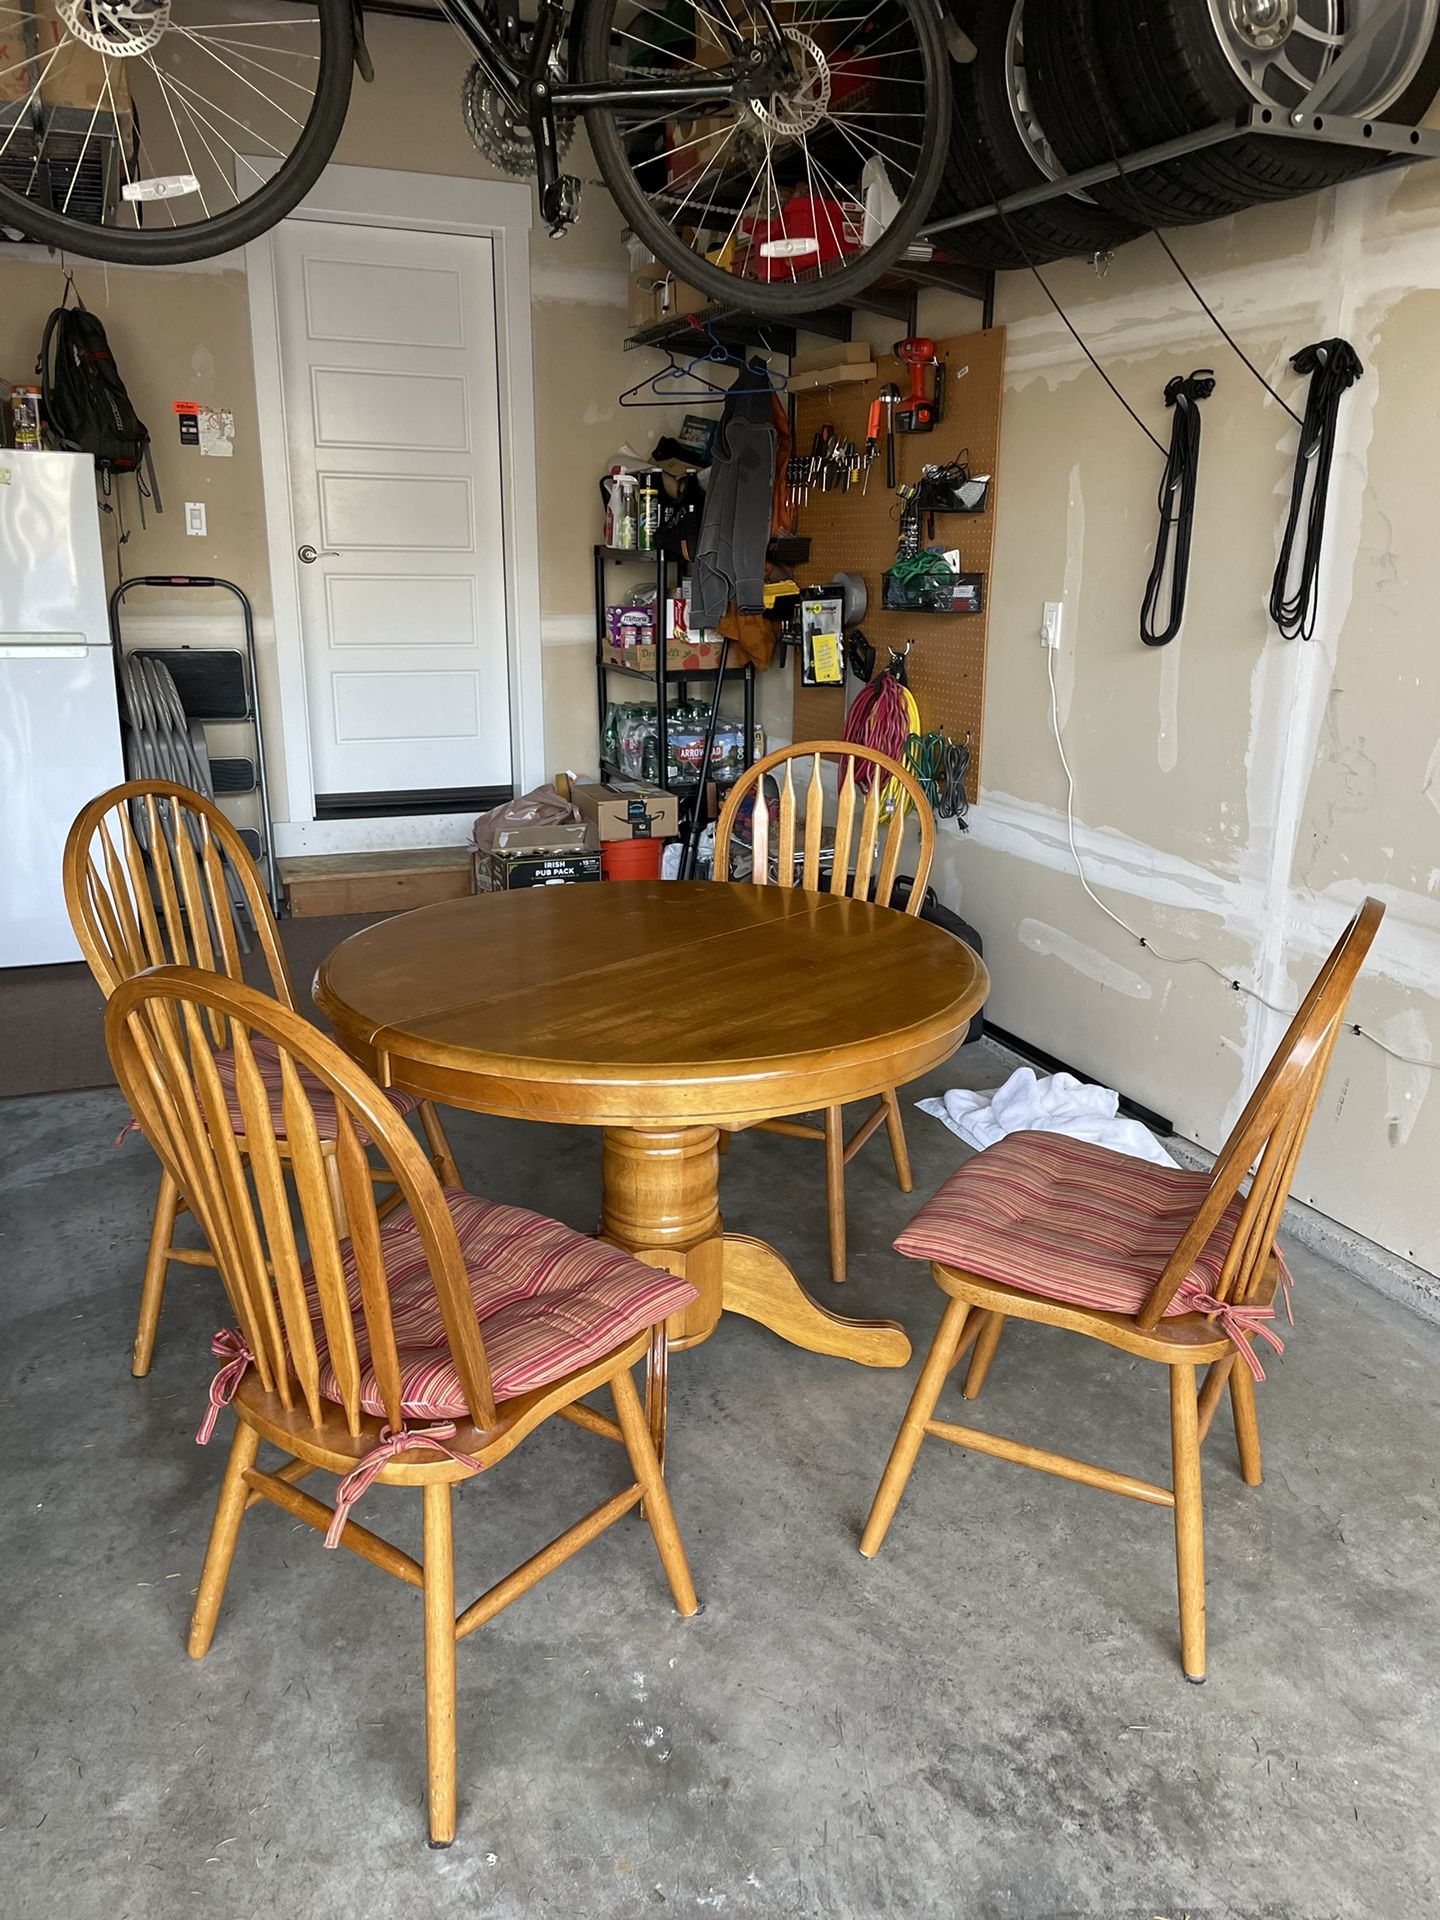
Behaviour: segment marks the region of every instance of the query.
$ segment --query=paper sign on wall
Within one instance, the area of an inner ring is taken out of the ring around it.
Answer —
[[[199,446],[202,456],[229,458],[233,456],[234,440],[234,417],[232,411],[216,409],[203,405],[198,408]]]
[[[202,456],[233,458],[234,428],[234,412],[215,408],[188,400],[176,400],[172,408],[177,418],[181,445],[197,446]]]

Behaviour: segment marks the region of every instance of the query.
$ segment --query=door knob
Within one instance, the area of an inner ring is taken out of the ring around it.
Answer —
[[[314,563],[320,557],[339,557],[335,550],[327,550],[319,551],[312,545],[307,543],[299,547],[297,551],[297,556],[302,563],[309,565]]]

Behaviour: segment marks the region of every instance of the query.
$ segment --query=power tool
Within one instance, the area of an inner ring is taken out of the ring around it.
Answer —
[[[894,409],[894,427],[901,433],[922,433],[932,431],[943,415],[945,368],[937,355],[934,339],[915,335],[901,340],[894,346],[895,357],[908,367],[910,379],[909,395]],[[926,367],[934,368],[932,392],[926,394]]]

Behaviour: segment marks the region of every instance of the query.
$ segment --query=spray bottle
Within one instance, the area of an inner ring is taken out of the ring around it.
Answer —
[[[614,503],[614,546],[621,550],[634,550],[637,545],[637,488],[635,475],[622,469],[617,472],[612,489]]]

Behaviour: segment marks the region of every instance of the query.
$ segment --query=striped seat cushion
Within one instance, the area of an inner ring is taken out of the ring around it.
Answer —
[[[900,1253],[956,1267],[1063,1303],[1129,1314],[1139,1310],[1202,1201],[1210,1181],[1207,1174],[1153,1165],[1093,1144],[1048,1133],[1026,1131],[1011,1134],[966,1162],[914,1216],[894,1244]],[[1229,1207],[1166,1310],[1173,1315],[1209,1306],[1242,1205],[1238,1199]]]
[[[449,1189],[443,1194],[460,1242],[497,1402],[537,1389],[598,1358],[696,1299],[691,1285],[535,1213]],[[407,1208],[400,1208],[382,1224],[380,1240],[401,1370],[402,1411],[408,1418],[467,1418],[468,1409],[452,1362],[419,1233]],[[361,1354],[363,1408],[376,1415],[384,1412],[366,1345],[354,1251],[347,1242],[343,1267]],[[303,1272],[321,1360],[320,1392],[333,1401],[342,1399],[326,1347],[311,1267]]]
[[[249,1036],[257,1068],[269,1098],[271,1116],[277,1138],[284,1138],[282,1071],[277,1045],[257,1032]],[[297,1074],[311,1107],[320,1139],[327,1142],[336,1138],[337,1124],[334,1096],[319,1078],[297,1063]],[[236,1066],[233,1053],[227,1049],[213,1055],[231,1121],[237,1135],[244,1132],[244,1122],[236,1081]],[[383,1088],[386,1097],[402,1117],[411,1113],[419,1103],[414,1096]],[[372,1144],[364,1129],[357,1124],[356,1131],[362,1145]]]

